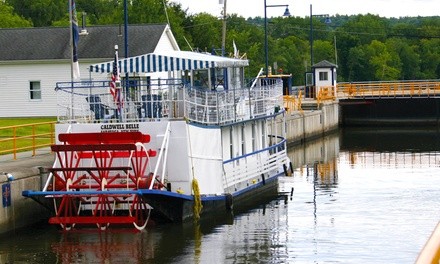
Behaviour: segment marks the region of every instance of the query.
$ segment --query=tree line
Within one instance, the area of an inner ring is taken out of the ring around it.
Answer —
[[[416,17],[386,18],[371,14],[346,16],[338,15],[330,17],[332,23],[326,24],[322,17],[312,17],[312,24],[309,17],[276,17],[267,19],[268,52],[269,62],[277,73],[292,73],[295,85],[303,85],[305,73],[310,71],[311,64],[310,33],[313,32],[313,63],[325,60],[338,65],[338,78],[339,82],[440,79],[440,16],[432,17]],[[129,24],[158,23],[169,23],[178,43],[182,50],[199,50],[219,53],[222,41],[222,18],[205,13],[191,14],[180,5],[169,0],[130,0],[128,6]],[[0,2],[0,26],[4,28],[26,27],[69,26],[68,0],[5,0]],[[226,19],[227,29],[225,53],[230,54],[234,51],[233,44],[250,60],[250,67],[247,73],[248,77],[254,77],[265,64],[265,44],[264,17],[245,18],[234,14],[228,14]],[[79,21],[85,12],[86,25],[123,24],[123,0],[75,0]]]

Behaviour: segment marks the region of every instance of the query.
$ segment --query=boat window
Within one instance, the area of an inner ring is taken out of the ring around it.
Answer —
[[[222,68],[216,68],[215,71],[215,81],[214,86],[216,90],[224,90],[226,89],[225,84],[225,73],[226,69]]]
[[[124,89],[126,85],[127,87],[128,88],[123,90],[127,92],[126,98],[131,101],[134,102],[140,102],[141,100],[141,82],[140,77],[129,77],[128,81],[127,82],[125,77],[123,77],[121,81]]]
[[[261,133],[262,137],[261,144],[261,148],[264,148],[266,145],[266,136],[265,138],[266,131],[265,126],[265,122],[263,122],[265,121],[261,122]]]
[[[194,71],[193,72],[194,75],[193,80],[193,86],[198,87],[207,88],[211,87],[209,85],[209,77],[208,70],[196,70]]]
[[[185,85],[190,85],[191,83],[191,76],[189,71],[187,70],[181,72],[182,83]]]

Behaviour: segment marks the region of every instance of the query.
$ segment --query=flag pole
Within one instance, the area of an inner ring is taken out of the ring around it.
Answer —
[[[125,120],[123,113],[124,98],[121,89],[121,85],[119,68],[118,61],[119,63],[118,54],[118,45],[115,45],[115,52],[113,64],[113,68],[111,76],[110,87],[110,92],[112,96],[117,108],[116,112],[117,114],[117,118],[120,122],[124,122]]]
[[[69,0],[69,25],[70,25],[69,29],[69,33],[70,45],[69,44],[70,49],[71,53],[70,51],[71,57],[70,55],[71,65],[71,82],[73,82],[73,32],[72,25],[71,25],[73,17],[72,14],[72,0]]]
[[[70,117],[72,123],[74,119],[74,108],[73,110],[74,105],[73,86],[74,73],[73,64],[73,32],[72,21],[73,17],[72,10],[73,10],[72,5],[72,0],[69,0],[69,33],[70,53],[71,57],[70,55],[71,83],[71,92]]]
[[[73,92],[74,84],[74,80],[80,79],[80,74],[77,49],[78,51],[79,34],[78,23],[77,21],[75,0],[69,0],[69,8],[70,30],[70,36],[71,62],[71,115],[72,121],[74,118],[74,96]]]
[[[123,101],[124,95],[121,90],[120,71],[119,65],[118,64],[119,62],[118,45],[115,45],[114,50],[115,48],[115,61],[114,61],[116,69],[116,74],[114,83],[116,98],[117,96],[117,102],[116,102],[119,115],[119,118],[118,118],[120,122],[125,122],[125,118],[123,114]]]
[[[129,50],[128,37],[129,39],[128,30],[128,11],[127,0],[124,0],[124,44],[125,58],[128,59],[129,55]],[[123,96],[125,102],[128,102],[129,86],[129,75],[128,71],[126,71],[125,76],[125,87],[124,91]],[[125,116],[123,116],[122,121],[125,122]],[[124,112],[124,105],[121,111],[122,112]]]

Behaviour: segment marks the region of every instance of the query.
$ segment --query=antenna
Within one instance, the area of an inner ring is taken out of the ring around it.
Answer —
[[[170,25],[171,27],[168,15],[166,6],[165,1],[166,0],[163,0],[164,9],[167,20],[168,25]]]
[[[225,54],[225,50],[226,34],[226,21],[227,15],[226,10],[227,4],[227,0],[220,0],[219,3],[220,4],[224,3],[222,14],[223,14],[222,29],[222,56],[226,55]]]
[[[189,42],[188,41],[184,35],[183,37],[184,39],[191,50],[192,52],[193,50],[193,49]]]

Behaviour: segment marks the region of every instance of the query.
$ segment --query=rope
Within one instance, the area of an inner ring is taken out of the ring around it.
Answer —
[[[195,179],[193,179],[192,182],[192,187],[194,195],[194,203],[193,212],[194,222],[198,222],[200,218],[200,213],[203,207],[201,202],[200,189],[199,191],[198,181]]]
[[[187,131],[189,143],[189,147],[191,159],[191,167],[193,180],[192,181],[192,188],[194,199],[193,212],[193,216],[194,222],[198,222],[200,218],[200,213],[203,207],[201,201],[200,191],[199,187],[198,182],[195,178],[194,171],[193,157],[192,154],[191,141],[190,134],[188,126],[188,120],[187,123]]]

